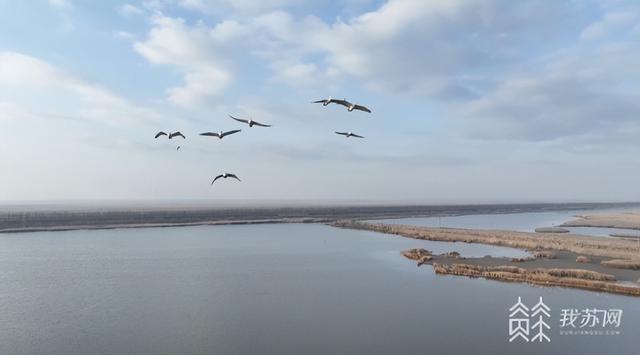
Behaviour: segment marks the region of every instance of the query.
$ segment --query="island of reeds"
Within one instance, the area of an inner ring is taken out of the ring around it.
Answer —
[[[489,256],[469,258],[463,256],[456,252],[434,255],[431,251],[421,248],[416,248],[402,252],[404,256],[417,262],[418,266],[429,263],[437,274],[464,276],[510,282],[522,282],[536,285],[569,287],[634,296],[640,296],[640,243],[632,239],[594,237],[555,233],[551,231],[534,233],[496,230],[482,230],[447,228],[435,228],[367,222],[351,220],[343,220],[332,223],[333,227],[366,230],[396,235],[404,237],[428,241],[475,243],[516,248],[528,251],[531,256],[526,258],[502,258]],[[636,214],[638,224],[630,224],[628,215],[624,218],[626,226],[632,225],[640,228],[640,214]],[[603,216],[598,216],[598,223],[603,224]]]

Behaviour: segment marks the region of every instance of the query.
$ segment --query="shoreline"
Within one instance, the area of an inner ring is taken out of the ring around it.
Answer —
[[[334,227],[370,231],[429,241],[475,243],[520,249],[532,253],[532,257],[520,259],[500,258],[488,256],[481,258],[466,258],[455,252],[439,255],[432,255],[430,251],[419,248],[401,252],[405,257],[417,261],[418,266],[426,264],[432,265],[435,273],[510,282],[518,282],[546,286],[555,286],[577,288],[640,297],[640,247],[633,241],[612,238],[608,239],[565,234],[517,232],[511,231],[421,227],[344,220],[330,224]]]
[[[601,213],[589,215],[584,215],[576,216],[576,219],[564,223],[559,227],[585,227],[608,228],[634,230],[640,230],[640,212],[622,212],[620,213]]]
[[[0,210],[0,233],[9,233],[132,228],[180,227],[185,226],[278,223],[328,223],[343,219],[369,220],[402,218],[451,216],[483,214],[526,213],[561,211],[590,210],[613,208],[627,208],[640,207],[640,203],[570,203],[566,204],[514,204],[470,205],[397,205],[294,207],[282,207],[226,208],[218,207],[144,209],[126,208],[107,210],[89,210],[85,211],[71,210]]]
[[[263,220],[230,220],[208,221],[185,223],[155,223],[133,224],[96,225],[55,226],[53,227],[32,227],[8,229],[0,229],[0,234],[13,234],[37,232],[53,232],[70,231],[93,230],[127,229],[152,228],[164,228],[179,227],[202,226],[243,225],[272,224],[301,223],[329,223],[335,221],[331,219],[306,219],[285,219]]]

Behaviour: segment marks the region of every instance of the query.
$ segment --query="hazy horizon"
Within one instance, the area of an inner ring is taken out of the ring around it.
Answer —
[[[280,199],[241,199],[219,200],[186,200],[77,200],[33,201],[0,201],[0,208],[8,208],[31,207],[36,208],[41,207],[66,208],[103,208],[120,207],[127,208],[131,207],[168,209],[175,208],[179,209],[200,208],[240,208],[247,207],[251,208],[288,207],[332,207],[403,206],[481,206],[502,205],[506,206],[527,205],[591,205],[640,205],[640,201],[582,201],[578,200],[570,201],[468,201],[441,201],[407,200],[344,200],[328,199],[324,200]]]

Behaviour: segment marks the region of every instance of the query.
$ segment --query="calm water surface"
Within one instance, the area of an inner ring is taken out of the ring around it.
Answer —
[[[399,251],[414,247],[425,247],[439,253],[454,250],[470,256],[494,255],[517,256],[522,252],[504,248],[420,241],[362,231],[343,230],[321,225],[250,225],[11,234],[0,235],[0,354],[357,354],[500,354],[639,354],[640,300],[636,298],[557,288],[544,288],[456,277],[435,275],[430,267],[417,268],[414,263],[400,256]],[[552,310],[551,343],[508,343],[508,309],[519,296],[532,305],[541,295]],[[621,308],[624,312],[619,336],[568,336],[559,334],[560,308]]]

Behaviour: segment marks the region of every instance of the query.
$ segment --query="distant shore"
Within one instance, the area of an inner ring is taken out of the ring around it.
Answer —
[[[566,204],[507,204],[463,205],[379,205],[267,207],[234,207],[230,208],[198,206],[193,207],[177,206],[173,208],[169,206],[153,208],[143,206],[94,208],[85,210],[75,208],[68,210],[58,207],[49,209],[43,208],[13,208],[6,206],[0,209],[0,233],[34,232],[39,231],[66,231],[70,230],[159,227],[171,227],[205,225],[287,223],[327,223],[342,219],[380,219],[466,215],[584,210],[640,207],[640,203],[568,203]]]
[[[640,212],[623,212],[619,213],[602,213],[580,216],[576,219],[571,221],[566,222],[560,226],[562,227],[587,227],[610,228],[629,229],[640,230]]]
[[[636,242],[624,239],[591,237],[565,234],[517,232],[511,231],[461,229],[449,228],[432,228],[345,220],[334,223],[334,227],[366,230],[398,235],[409,238],[434,241],[477,243],[522,249],[530,252],[532,257],[520,259],[498,258],[489,256],[481,258],[466,258],[456,253],[449,253],[442,255],[432,255],[430,251],[419,248],[406,251],[402,255],[417,261],[418,265],[429,264],[433,266],[436,273],[473,277],[479,277],[500,281],[521,282],[539,285],[570,287],[635,296],[640,296],[640,248]]]

